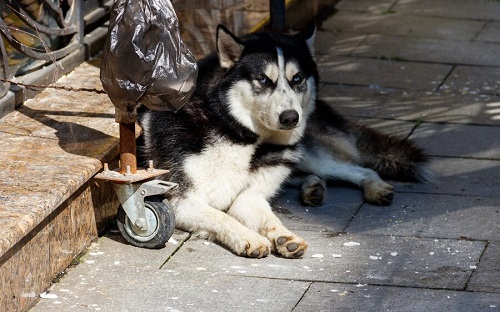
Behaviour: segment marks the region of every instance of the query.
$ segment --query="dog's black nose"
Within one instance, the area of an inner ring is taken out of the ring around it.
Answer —
[[[287,111],[283,111],[279,116],[279,118],[280,124],[284,127],[282,128],[290,129],[296,126],[299,120],[299,115],[297,111],[293,110],[285,110]]]

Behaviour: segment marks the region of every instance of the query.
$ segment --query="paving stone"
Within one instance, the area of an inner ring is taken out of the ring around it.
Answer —
[[[449,157],[470,158],[488,160],[500,160],[500,136],[498,136],[499,127],[478,125],[457,124],[445,123],[443,124],[422,122],[411,135],[412,140],[419,146],[423,148],[429,155],[437,157]],[[391,134],[406,137],[410,131],[416,124],[415,122],[396,120],[370,119],[359,119],[360,122],[380,131]]]
[[[365,39],[366,35],[348,34],[337,33],[329,31],[324,31],[318,30],[316,34],[314,47],[316,55],[326,54],[331,55],[348,55]]]
[[[393,9],[397,12],[406,14],[421,15],[439,17],[455,18],[460,19],[467,19],[496,20],[500,20],[500,5],[498,1],[484,0],[420,0],[416,1],[412,0],[400,0]]]
[[[327,56],[318,56],[317,61],[319,66],[320,80],[325,83],[349,84],[369,86],[373,88],[378,88],[382,87],[391,88],[402,88],[412,90],[422,90],[431,91],[435,89],[436,85],[431,82],[436,81],[442,81],[447,74],[451,71],[452,67],[448,65],[434,64],[420,64],[408,62],[401,62],[386,60],[368,59],[325,55]]]
[[[328,183],[325,202],[321,207],[311,207],[301,205],[299,198],[299,189],[293,188],[286,188],[284,193],[273,202],[273,209],[285,226],[291,230],[304,230],[319,231],[338,232],[343,231],[348,224],[352,217],[363,203],[363,196],[361,190],[351,187],[344,187],[338,184]]]
[[[491,241],[488,245],[487,249],[482,257],[477,269],[474,273],[468,285],[467,290],[471,291],[475,291],[492,292],[500,293],[500,241]],[[500,308],[500,304],[496,306]]]
[[[386,236],[341,235],[298,230],[297,234],[305,238],[310,245],[304,259],[285,259],[272,255],[262,259],[251,259],[236,256],[220,246],[200,240],[189,239],[174,257],[169,260],[163,269],[182,274],[191,274],[195,271],[205,271],[211,274],[225,274],[242,278],[250,276],[263,278],[267,280],[278,279],[343,283],[367,283],[371,284],[454,289],[463,289],[472,271],[471,266],[476,264],[485,247],[485,243],[475,241]],[[348,247],[343,244],[353,242],[359,243],[358,246]],[[185,259],[189,259],[189,266],[184,265]]]
[[[329,103],[342,114],[353,117],[382,118],[391,118],[403,120],[419,120],[431,122],[440,122],[493,125],[499,125],[500,112],[496,112],[500,107],[500,96],[496,96],[481,94],[475,94],[449,91],[433,92],[411,91],[373,87],[351,86],[343,86],[324,84],[319,93],[319,97]],[[454,89],[463,89],[458,86]],[[436,80],[430,83],[438,83]]]
[[[490,42],[494,42],[499,43],[500,41],[500,32],[498,31],[500,28],[500,22],[489,22],[484,29],[480,32],[476,38],[476,40],[481,41]]]
[[[360,118],[357,120],[360,124],[368,126],[372,128],[381,132],[400,137],[405,138],[411,133],[410,139],[414,139],[417,134],[422,131],[428,131],[435,125],[431,123],[422,123],[417,127],[415,121],[409,121],[393,119],[367,118]],[[422,147],[423,143],[415,142],[417,145]]]
[[[464,238],[478,240],[500,240],[500,197],[480,197],[409,193],[397,193],[391,205],[387,207],[376,206],[365,203],[347,229],[348,233],[355,233],[377,235],[394,235],[449,238]]]
[[[499,95],[500,93],[500,68],[490,68],[466,66],[457,66],[446,80],[442,87],[457,90],[464,94],[470,94],[477,95],[481,93]]]
[[[350,32],[366,34],[379,34],[417,38],[428,38],[462,40],[472,40],[485,25],[486,21],[472,21],[453,19],[446,19],[422,16],[417,16],[398,14],[368,13],[349,11],[339,11],[329,19],[322,24],[322,29],[340,32]]]
[[[356,311],[377,312],[384,311],[399,312],[422,311],[466,311],[470,312],[491,311],[500,311],[500,297],[495,294],[423,289],[387,287],[360,284],[356,285],[319,283],[314,283],[310,288],[294,310],[298,312],[321,311]]]
[[[60,312],[71,311],[107,311],[111,312],[134,311],[211,311],[215,312],[226,311],[244,311],[250,309],[255,309],[259,311],[291,311],[300,299],[309,284],[304,282],[292,282],[280,280],[265,280],[254,278],[245,278],[233,276],[208,276],[202,273],[190,276],[171,276],[162,272],[148,272],[144,274],[140,274],[133,272],[113,272],[105,271],[106,278],[101,278],[98,282],[62,283],[60,287],[55,287],[49,294],[59,296],[54,299],[42,299],[32,311],[56,311]]]
[[[476,125],[448,124],[432,124],[423,124],[411,137],[432,155],[439,156],[466,157],[479,158],[493,160],[500,160],[500,144],[499,127]]]
[[[133,311],[239,311],[251,308],[264,311],[291,311],[309,286],[307,282],[292,282],[284,280],[265,280],[248,277],[234,276],[199,270],[183,270],[181,274],[176,271],[159,269],[148,262],[150,256],[142,257],[136,253],[129,253],[121,242],[110,240],[98,249],[105,254],[94,258],[93,262],[87,261],[73,268],[57,283],[50,287],[50,296],[58,296],[54,298],[42,299],[31,311],[108,311],[112,312]],[[181,266],[191,268],[191,257],[185,258]],[[144,254],[151,254],[152,250],[144,250]],[[112,259],[106,258],[107,254],[113,254]],[[142,261],[143,265],[136,265]]]
[[[497,197],[500,202],[500,162],[492,160],[484,160],[463,158],[433,157],[430,162],[428,168],[434,172],[436,176],[436,182],[433,184],[428,183],[392,182],[396,187],[396,192],[407,192],[433,194],[442,194],[466,196]]]
[[[118,262],[120,265],[139,270],[148,269],[158,269],[163,265],[164,261],[172,255],[182,242],[186,240],[190,235],[185,232],[176,230],[169,243],[167,243],[165,248],[159,249],[147,249],[135,247],[127,243],[116,227],[107,232],[105,236],[101,237],[97,243],[92,243],[88,251],[80,261],[90,264],[99,263],[103,265],[113,266]]]
[[[460,64],[490,66],[500,66],[500,58],[496,57],[500,52],[500,45],[494,43],[463,40],[455,40],[420,38],[409,38],[397,36],[379,35],[369,35],[355,50],[351,55],[354,56],[371,57],[393,59],[403,61],[415,61],[439,63],[452,64]]]
[[[393,0],[381,0],[377,1],[367,0],[350,0],[348,1],[341,1],[334,7],[338,10],[351,10],[356,11],[376,13],[381,14],[388,11],[393,5],[397,1]]]

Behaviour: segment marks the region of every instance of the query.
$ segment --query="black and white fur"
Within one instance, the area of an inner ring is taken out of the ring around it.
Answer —
[[[391,203],[393,187],[379,177],[425,180],[429,175],[423,166],[427,160],[423,152],[408,141],[384,135],[346,120],[325,102],[317,100],[318,74],[313,55],[314,26],[294,36],[269,33],[252,34],[239,39],[222,26],[217,29],[217,52],[200,61],[197,88],[188,103],[178,112],[143,111],[139,120],[143,130],[142,159],[154,161],[156,167],[171,169],[171,175],[166,177],[180,186],[168,197],[175,210],[176,227],[217,241],[239,255],[258,258],[267,256],[271,251],[288,258],[303,257],[308,245],[304,240],[285,228],[272,211],[269,201],[279,190],[293,170],[306,178],[302,186],[302,199],[308,205],[319,205],[324,201],[325,179],[337,179],[351,182],[363,188],[368,201],[380,204]]]

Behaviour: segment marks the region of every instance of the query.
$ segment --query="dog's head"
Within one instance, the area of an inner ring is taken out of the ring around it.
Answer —
[[[260,135],[264,133],[289,132],[294,132],[301,136],[305,127],[307,117],[313,109],[316,98],[318,75],[316,65],[313,59],[313,43],[316,26],[312,25],[298,35],[287,35],[271,33],[262,33],[248,35],[239,39],[223,26],[219,26],[217,30],[217,48],[220,65],[225,71],[225,80],[228,100],[230,104],[230,112],[242,123]]]

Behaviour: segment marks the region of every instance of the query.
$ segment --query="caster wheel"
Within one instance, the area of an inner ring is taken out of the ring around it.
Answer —
[[[175,222],[173,209],[168,201],[151,198],[145,201],[145,211],[148,224],[148,229],[144,231],[132,223],[126,214],[121,205],[118,210],[117,217],[117,224],[120,231],[125,240],[132,245],[143,248],[156,249],[163,248],[173,233],[175,228]]]

